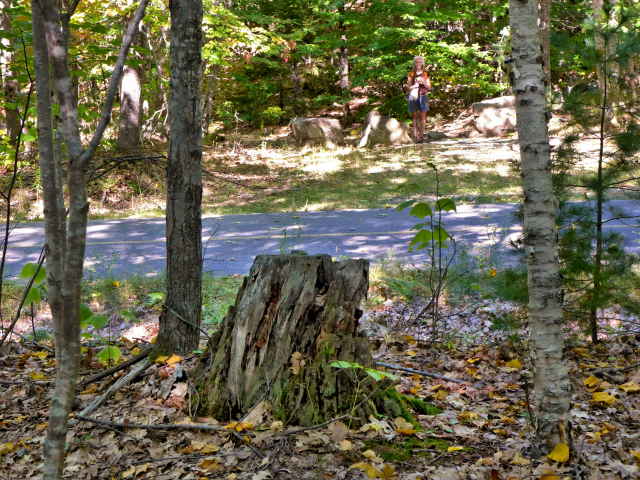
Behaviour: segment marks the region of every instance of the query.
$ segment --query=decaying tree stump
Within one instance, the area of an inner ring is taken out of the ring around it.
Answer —
[[[373,364],[368,339],[357,333],[357,320],[362,313],[358,306],[368,290],[369,261],[363,259],[332,262],[329,255],[259,255],[256,259],[237,296],[236,301],[223,320],[219,330],[212,338],[192,374],[197,380],[197,409],[200,415],[210,415],[221,421],[236,419],[263,399],[276,420],[303,425],[318,423],[352,411],[353,405],[358,406],[353,413],[364,420],[370,415],[383,412],[396,416],[406,414],[402,398],[394,391],[396,399],[372,380],[360,377],[360,387],[352,370],[347,372],[329,366],[336,360],[358,363],[365,367]],[[356,402],[356,389],[360,392]]]

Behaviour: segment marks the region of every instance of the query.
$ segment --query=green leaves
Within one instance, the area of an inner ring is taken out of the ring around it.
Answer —
[[[149,306],[148,307],[162,304],[164,302],[165,294],[156,292],[148,295],[149,299],[145,302],[145,306]]]
[[[103,327],[109,323],[107,316],[99,314],[94,314],[86,320],[86,324],[93,326],[96,330],[97,330]]]
[[[38,264],[34,263],[28,263],[22,268],[19,279],[27,278],[31,278],[38,272],[33,282],[37,285],[41,284],[46,277],[46,267],[41,265],[38,271]]]
[[[424,203],[418,203],[411,209],[410,214],[412,216],[416,216],[421,219],[423,219],[428,216],[433,216],[433,212],[431,208],[428,204]]]
[[[28,305],[32,303],[41,303],[41,297],[39,292],[36,288],[32,287],[31,287],[26,297],[25,298],[24,305]]]
[[[138,318],[136,317],[135,313],[129,310],[124,309],[120,311],[120,314],[124,319],[126,323],[133,322],[138,322]]]
[[[122,354],[119,348],[115,346],[109,345],[104,348],[99,352],[97,356],[100,362],[103,363],[110,361],[115,363],[121,358]]]

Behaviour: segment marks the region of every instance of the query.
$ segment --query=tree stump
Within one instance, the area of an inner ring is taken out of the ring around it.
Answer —
[[[353,413],[364,420],[381,409],[386,413],[405,416],[407,412],[399,395],[393,390],[391,395],[372,379],[362,374],[357,380],[353,370],[343,371],[330,366],[333,361],[340,360],[371,367],[373,363],[368,339],[357,332],[358,319],[362,313],[358,306],[368,290],[369,262],[363,259],[332,262],[330,255],[258,255],[234,302],[223,320],[218,332],[214,334],[193,372],[199,396],[196,409],[200,415],[209,415],[221,421],[236,419],[262,400],[276,419],[305,426],[319,423],[346,413]],[[368,396],[376,391],[375,399]]]

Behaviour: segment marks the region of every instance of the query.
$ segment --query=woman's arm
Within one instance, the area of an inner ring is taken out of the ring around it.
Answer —
[[[415,90],[413,89],[419,88],[419,84],[417,81],[415,82],[412,81],[411,75],[409,75],[408,78],[407,86],[409,90],[410,91]]]
[[[424,84],[430,92],[431,88],[432,90],[431,80],[430,76],[427,73],[426,78],[426,82]]]

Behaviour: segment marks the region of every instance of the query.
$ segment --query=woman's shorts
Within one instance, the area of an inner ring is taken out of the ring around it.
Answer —
[[[419,100],[412,100],[410,96],[408,102],[408,112],[426,112],[429,110],[428,101],[429,101],[428,94],[420,95]]]

